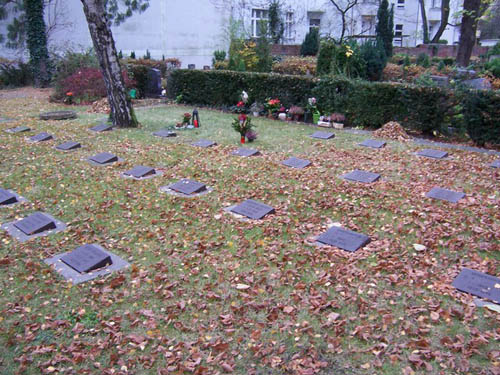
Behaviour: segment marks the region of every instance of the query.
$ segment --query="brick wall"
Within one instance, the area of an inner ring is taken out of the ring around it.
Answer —
[[[274,55],[296,56],[300,56],[300,50],[301,46],[299,45],[287,45],[273,44],[271,48],[271,54]]]
[[[416,56],[421,53],[425,53],[432,57],[456,57],[458,46],[456,45],[428,44],[430,45],[422,45],[415,47],[394,47],[393,54],[407,54],[412,56]],[[475,46],[472,53],[472,56],[477,56],[485,54],[488,51],[489,47]]]

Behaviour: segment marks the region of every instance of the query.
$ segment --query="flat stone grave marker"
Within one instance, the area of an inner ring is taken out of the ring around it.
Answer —
[[[275,209],[272,207],[257,201],[249,199],[230,209],[231,212],[247,217],[251,219],[257,220],[261,219],[267,215],[275,213]]]
[[[7,190],[3,189],[0,188],[0,205],[8,205],[13,204],[18,202],[17,196],[11,192]]]
[[[311,166],[311,162],[307,160],[294,157],[292,157],[282,162],[283,165],[294,168],[301,169],[309,166],[310,164]]]
[[[103,123],[88,129],[94,132],[104,132],[113,130],[113,125],[107,124],[108,123]]]
[[[77,115],[75,111],[66,111],[62,110],[64,111],[60,111],[46,112],[39,115],[40,119],[45,120],[60,120],[73,119],[77,118]]]
[[[214,142],[209,140],[203,139],[191,144],[194,146],[205,148],[208,148],[216,145],[217,143]]]
[[[177,135],[176,133],[167,129],[162,129],[158,131],[153,133],[154,137],[155,136],[166,138],[171,137],[176,137]]]
[[[136,166],[130,170],[123,173],[126,176],[132,177],[138,179],[146,178],[146,177],[155,175],[157,171],[153,168],[144,166]]]
[[[328,132],[318,131],[314,133],[309,137],[320,139],[330,139],[335,137],[335,134],[331,132]]]
[[[500,168],[500,159],[498,159],[496,160],[490,164],[490,167],[495,168]]]
[[[461,272],[454,280],[452,284],[456,289],[482,298],[486,298],[500,304],[500,278],[496,277],[474,270],[466,268],[463,268]]]
[[[40,142],[47,141],[53,139],[53,136],[45,132],[43,132],[29,138],[29,141],[34,142]]]
[[[104,152],[93,156],[89,158],[90,161],[96,163],[100,165],[110,164],[115,162],[119,160],[117,156],[110,153]]]
[[[380,174],[369,172],[359,170],[355,170],[351,172],[340,176],[343,179],[359,182],[366,183],[372,183],[376,181],[381,177]]]
[[[56,146],[56,149],[66,151],[74,150],[78,148],[81,148],[81,144],[77,142],[71,141],[67,141],[69,142],[66,142]]]
[[[259,151],[255,149],[239,148],[232,153],[232,155],[235,155],[243,157],[249,157],[259,155],[260,153]]]
[[[337,247],[350,252],[354,252],[363,247],[370,242],[370,238],[366,235],[338,227],[334,226],[318,237],[317,240],[319,243]]]
[[[366,140],[359,144],[361,146],[378,149],[383,148],[386,144],[386,142],[378,140],[372,139],[366,139]]]
[[[417,151],[417,155],[426,157],[431,158],[438,159],[442,159],[448,156],[448,153],[440,150],[430,149],[424,149],[418,152]]]
[[[437,187],[435,187],[429,191],[426,195],[426,197],[431,198],[447,201],[452,203],[456,203],[466,195],[462,192],[457,192]]]
[[[56,223],[52,219],[40,212],[37,212],[15,223],[14,222],[14,226],[25,234],[29,236],[47,231],[52,229],[56,229]]]
[[[28,127],[24,126],[19,126],[17,127],[11,128],[4,130],[9,133],[15,133],[13,134],[25,132],[32,130]]]
[[[187,179],[183,179],[169,186],[169,190],[170,189],[182,194],[189,195],[195,194],[207,190],[206,185],[199,182]]]
[[[71,252],[66,254],[60,258],[62,262],[63,262],[80,273],[84,273],[92,271],[106,266],[112,264],[111,257],[107,254],[94,245],[87,244],[77,248]]]

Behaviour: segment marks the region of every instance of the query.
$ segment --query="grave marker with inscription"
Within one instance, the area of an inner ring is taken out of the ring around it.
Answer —
[[[34,142],[42,142],[47,141],[53,139],[53,136],[45,132],[43,132],[29,138],[29,141]]]
[[[18,202],[16,195],[7,190],[3,189],[0,188],[0,205],[8,205],[13,204]]]
[[[158,131],[153,133],[154,136],[163,137],[163,138],[172,137],[176,137],[177,135],[176,133],[167,129],[162,129]]]
[[[320,139],[326,139],[324,140],[330,139],[335,137],[335,134],[331,132],[328,132],[318,131],[310,135],[310,137]]]
[[[89,158],[90,161],[103,165],[113,163],[119,160],[117,156],[110,153],[105,152],[96,155]]]
[[[386,142],[378,140],[372,139],[367,139],[358,145],[371,148],[377,148],[375,149],[383,148],[386,144]]]
[[[380,177],[380,175],[376,173],[368,172],[359,170],[355,170],[347,174],[340,176],[343,179],[359,182],[366,183],[371,183],[377,181]]]
[[[463,268],[461,272],[454,280],[452,284],[456,289],[482,298],[486,298],[500,304],[500,278],[496,277],[474,270],[466,268]]]
[[[259,155],[260,153],[259,151],[255,149],[239,148],[232,153],[232,155],[235,155],[243,157],[249,157]]]
[[[295,157],[292,157],[282,162],[283,165],[294,168],[299,169],[301,169],[309,166],[312,163],[309,161],[304,159],[300,159]]]
[[[431,198],[447,201],[452,203],[456,203],[466,195],[462,192],[457,192],[437,187],[435,187],[429,191],[426,195],[426,197]]]
[[[15,227],[25,234],[29,236],[47,231],[56,228],[56,223],[52,219],[45,215],[39,212],[37,212],[25,218],[14,223],[14,227]]]
[[[207,190],[206,185],[199,182],[187,179],[183,179],[169,186],[170,189],[182,194],[189,195],[199,193],[203,191]]]
[[[134,168],[128,171],[124,172],[124,175],[132,177],[139,179],[154,175],[156,174],[156,172],[154,168],[143,166],[135,166]]]
[[[425,149],[418,152],[417,151],[417,155],[430,158],[438,159],[442,159],[448,156],[448,153],[440,150],[430,149]]]
[[[4,130],[7,132],[17,134],[15,133],[20,133],[29,131],[32,130],[28,127],[24,126],[19,126],[17,127],[11,128]]]
[[[352,252],[356,251],[370,242],[370,238],[366,235],[334,226],[324,233],[317,238],[317,241],[323,244],[334,246],[347,251]]]
[[[104,132],[113,130],[113,125],[111,125],[106,123],[102,123],[89,129],[90,130],[94,132]]]
[[[249,199],[230,209],[231,212],[244,216],[248,217],[248,218],[257,220],[261,219],[267,215],[275,213],[275,209],[272,207],[257,201]]]
[[[81,148],[81,144],[77,142],[71,141],[69,141],[56,146],[56,149],[58,149],[63,151],[67,151],[74,150],[78,148]]]
[[[216,145],[216,143],[212,141],[204,139],[203,139],[191,144],[194,146],[205,148],[208,148]]]
[[[97,247],[93,245],[86,244],[77,248],[71,252],[62,256],[60,260],[75,270],[80,273],[84,273],[92,271],[112,264],[111,257]]]

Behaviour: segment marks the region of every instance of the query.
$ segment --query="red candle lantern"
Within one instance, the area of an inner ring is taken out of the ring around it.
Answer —
[[[200,127],[200,123],[199,116],[197,109],[195,109],[193,110],[192,119],[192,123],[196,129]]]

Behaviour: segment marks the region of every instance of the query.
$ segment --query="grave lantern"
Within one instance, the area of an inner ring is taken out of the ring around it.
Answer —
[[[194,109],[192,115],[192,123],[196,129],[197,128],[200,127],[200,123],[199,116],[197,109]]]

